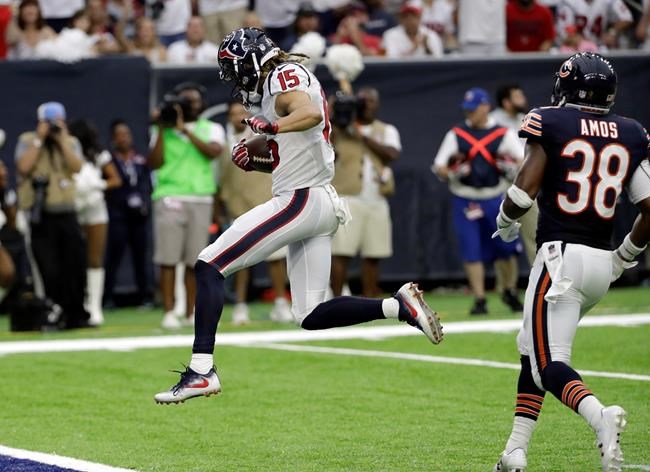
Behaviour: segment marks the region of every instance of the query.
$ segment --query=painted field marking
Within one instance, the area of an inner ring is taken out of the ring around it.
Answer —
[[[231,333],[217,333],[216,345],[235,345],[259,343],[307,342],[354,339],[375,340],[406,336],[422,336],[419,331],[405,324],[396,325],[337,328],[319,331],[309,331],[294,329],[257,332]],[[192,346],[193,335],[161,335],[145,337],[79,339],[65,340],[29,341],[16,341],[0,342],[0,355],[26,353],[64,352],[101,350],[118,351],[127,351],[137,349],[149,349],[183,347]],[[453,322],[443,323],[443,328],[446,335],[453,334],[480,333],[505,333],[519,330],[521,323],[520,319],[492,320]],[[581,321],[580,327],[603,326],[629,327],[650,324],[650,313],[638,314],[611,315],[587,317]]]
[[[0,445],[0,455],[8,456],[13,458],[30,460],[44,464],[71,469],[82,472],[134,472],[130,469],[119,468],[102,464],[57,455],[12,448]]]
[[[270,343],[256,343],[248,345],[241,345],[238,347],[260,348],[284,351],[303,352],[308,352],[349,356],[385,358],[417,361],[424,362],[487,367],[515,370],[520,370],[520,364],[509,363],[477,359],[427,355],[386,351],[356,349],[344,348],[335,348],[316,346]],[[580,374],[587,376],[650,382],[650,376],[646,375],[614,372],[609,372],[585,370],[580,370]]]
[[[638,470],[646,471],[650,471],[650,465],[642,465],[630,464],[628,465],[623,465],[622,467],[627,469]]]

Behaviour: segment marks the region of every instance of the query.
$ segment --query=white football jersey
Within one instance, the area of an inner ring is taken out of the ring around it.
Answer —
[[[327,103],[324,92],[317,78],[303,66],[297,63],[289,62],[280,65],[269,74],[264,84],[262,106],[262,114],[268,121],[277,121],[280,117],[276,114],[275,105],[276,97],[284,92],[299,91],[307,93],[312,101],[322,112],[323,119],[319,125],[304,131],[284,133],[269,137],[269,141],[276,165],[272,173],[273,185],[272,191],[274,195],[303,188],[322,186],[330,183],[334,174],[334,151],[330,142],[331,127],[328,116]]]
[[[570,25],[575,25],[585,38],[594,42],[599,43],[603,33],[610,24],[619,21],[633,21],[632,15],[629,9],[626,5],[623,0],[562,0],[558,7],[558,32],[564,37],[566,27]]]

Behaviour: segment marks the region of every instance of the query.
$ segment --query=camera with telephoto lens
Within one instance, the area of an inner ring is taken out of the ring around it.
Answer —
[[[191,103],[189,98],[183,96],[171,94],[166,94],[163,99],[160,105],[159,123],[164,127],[172,127],[176,126],[178,116],[176,106],[180,106],[184,119],[187,120],[187,117],[191,115]]]
[[[49,182],[49,178],[42,176],[35,176],[32,180],[32,185],[34,192],[34,199],[30,214],[30,220],[32,224],[39,224],[42,218],[42,214],[45,204],[47,193],[47,189]]]
[[[362,114],[364,112],[366,103],[364,98],[353,95],[346,94],[339,90],[336,94],[333,104],[332,113],[332,124],[340,128],[345,128],[352,124],[358,115]]]

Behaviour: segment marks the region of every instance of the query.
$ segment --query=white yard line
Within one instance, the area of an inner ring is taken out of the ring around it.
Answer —
[[[630,464],[628,465],[623,465],[622,467],[627,469],[638,470],[646,471],[650,471],[650,465]]]
[[[125,469],[87,461],[51,454],[44,453],[12,448],[0,445],[0,455],[3,455],[19,459],[25,459],[45,464],[86,472],[134,472],[130,469]]]
[[[395,325],[339,328],[319,331],[308,331],[295,329],[258,332],[232,333],[217,333],[216,345],[235,345],[261,343],[306,342],[355,339],[373,340],[405,336],[421,336],[420,332],[413,328],[404,324]],[[137,349],[146,349],[184,347],[192,346],[193,335],[163,335],[144,337],[84,339],[35,341],[16,341],[0,342],[0,355],[26,353],[64,352],[101,350],[126,351]],[[443,322],[445,334],[480,333],[504,333],[518,330],[521,324],[521,320],[514,319],[510,320],[489,320],[458,322]],[[587,317],[581,321],[580,327],[601,326],[612,326],[627,327],[650,324],[650,313],[640,314],[610,315]]]
[[[503,369],[520,370],[520,364],[508,363],[468,358],[462,358],[384,351],[314,346],[271,343],[255,343],[244,347],[300,352],[308,352],[349,356],[384,358],[407,360],[434,363],[489,367]],[[587,376],[650,382],[650,376],[647,375],[600,371],[580,370],[581,374]]]

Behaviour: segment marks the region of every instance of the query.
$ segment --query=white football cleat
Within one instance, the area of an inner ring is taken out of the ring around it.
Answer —
[[[493,469],[493,472],[526,472],[527,468],[527,461],[526,452],[521,448],[517,448],[508,453],[503,452],[499,460]]]
[[[274,306],[270,314],[270,319],[275,322],[284,323],[294,323],[294,318],[291,309],[288,302],[285,298],[276,298]]]
[[[410,282],[403,285],[394,296],[400,303],[398,319],[407,323],[421,330],[429,339],[433,344],[438,344],[442,341],[443,337],[442,327],[436,312],[429,307],[422,296],[423,291],[419,290],[417,284]]]
[[[178,316],[174,311],[167,311],[163,317],[161,325],[163,329],[181,329],[182,325],[181,321]]]
[[[600,451],[602,468],[603,472],[621,472],[624,458],[620,446],[620,435],[624,430],[627,424],[626,415],[628,414],[619,406],[615,405],[603,408],[601,412],[602,418],[600,426],[596,433],[597,437],[596,444]]]
[[[237,303],[233,309],[232,319],[232,323],[237,326],[244,325],[250,323],[249,313],[247,304],[243,303]]]
[[[168,391],[160,392],[153,397],[158,404],[182,403],[186,400],[200,396],[206,396],[215,395],[221,393],[221,384],[214,367],[205,375],[197,373],[187,366],[185,372],[177,371],[173,371],[181,374],[180,381],[176,384]]]

